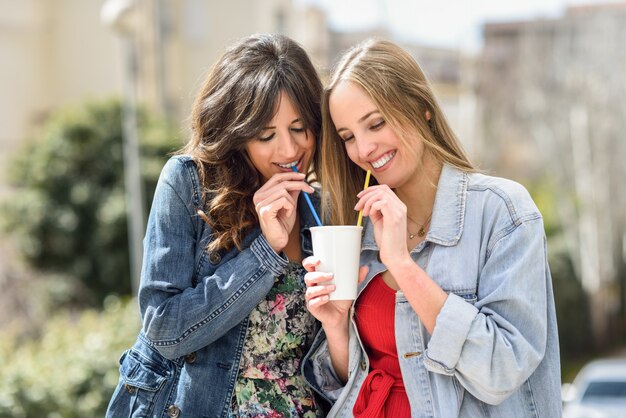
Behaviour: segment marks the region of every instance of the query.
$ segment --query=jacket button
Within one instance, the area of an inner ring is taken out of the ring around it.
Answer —
[[[175,418],[179,417],[180,413],[180,409],[175,405],[170,405],[167,410],[167,413],[170,418]]]
[[[186,363],[191,364],[195,362],[197,357],[196,352],[192,352],[184,357]]]
[[[126,390],[129,394],[134,394],[136,391],[136,387],[132,386],[128,384],[125,384],[124,386]]]
[[[360,366],[362,370],[362,371],[366,371],[367,369],[367,365],[365,361],[363,361]]]
[[[209,257],[210,262],[213,264],[218,264],[221,260],[221,255],[217,252],[212,252]]]

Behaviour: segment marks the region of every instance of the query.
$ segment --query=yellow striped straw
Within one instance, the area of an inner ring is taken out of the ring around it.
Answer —
[[[371,170],[367,170],[364,185],[363,190],[367,189],[368,188],[371,174]],[[362,208],[359,212],[357,224],[357,226],[362,226],[363,209],[362,211]]]

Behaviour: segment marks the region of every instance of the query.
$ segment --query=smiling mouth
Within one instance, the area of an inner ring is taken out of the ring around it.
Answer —
[[[284,164],[276,163],[275,164],[282,168],[289,169],[290,169],[295,166],[301,161],[299,160],[298,160]]]
[[[387,163],[393,159],[396,154],[396,150],[393,151],[383,155],[382,157],[375,161],[372,161],[371,164],[373,168],[377,169],[381,168],[387,164]]]

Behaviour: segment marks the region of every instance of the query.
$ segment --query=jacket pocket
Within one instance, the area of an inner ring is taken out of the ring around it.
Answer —
[[[469,303],[473,305],[477,302],[477,294],[473,291],[452,291],[452,294],[453,293],[462,298],[463,298],[464,301]]]
[[[151,417],[163,388],[170,374],[162,365],[152,361],[132,348],[123,353],[120,359],[120,381],[111,401],[107,415],[113,417]]]

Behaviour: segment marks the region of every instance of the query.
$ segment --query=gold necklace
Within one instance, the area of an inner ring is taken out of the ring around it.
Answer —
[[[411,240],[417,236],[421,238],[423,238],[424,237],[426,233],[426,229],[428,226],[432,217],[432,211],[430,215],[427,219],[424,224],[420,224],[416,222],[411,218],[407,216],[407,218],[414,222],[416,224],[420,227],[417,232],[413,233],[410,232],[408,228],[407,229],[409,240]]]

